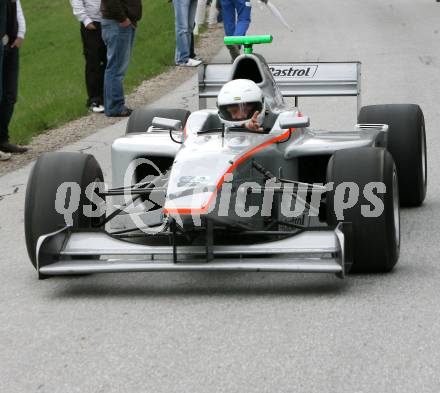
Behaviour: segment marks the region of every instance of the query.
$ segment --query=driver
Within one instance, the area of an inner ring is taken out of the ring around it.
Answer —
[[[264,132],[262,126],[265,115],[265,106],[263,94],[261,90],[254,81],[246,79],[236,79],[225,84],[220,91],[217,100],[218,113],[220,120],[224,123],[226,127],[243,127],[251,131]]]

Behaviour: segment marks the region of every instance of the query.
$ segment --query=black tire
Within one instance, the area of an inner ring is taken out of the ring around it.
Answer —
[[[327,182],[334,182],[333,190],[327,193],[327,221],[329,225],[335,225],[340,221],[351,222],[353,226],[353,259],[352,272],[390,272],[398,260],[400,247],[400,223],[398,187],[396,166],[390,153],[382,148],[357,148],[338,151],[330,158],[327,169]],[[357,203],[352,207],[343,211],[343,219],[335,214],[335,188],[343,182],[355,182],[359,187],[359,198]],[[367,199],[364,193],[365,186],[371,182],[383,182],[386,187],[386,193],[379,193],[375,190],[374,195],[383,203],[383,212],[377,217],[365,217],[362,213],[362,205],[371,207],[372,203]]]
[[[73,229],[89,229],[98,224],[104,218],[89,218],[83,214],[83,205],[92,203],[87,198],[84,191],[89,184],[95,181],[103,182],[103,176],[101,168],[95,158],[91,155],[87,154],[64,152],[57,152],[53,153],[46,153],[39,157],[32,170],[28,180],[25,199],[25,209],[24,216],[26,246],[32,263],[36,268],[36,247],[38,238],[42,235],[56,231],[66,225],[64,217],[55,210],[55,203],[58,187],[65,182],[74,182],[80,185],[81,195],[78,208],[73,214]]]
[[[191,113],[190,111],[183,109],[154,108],[149,109],[142,108],[133,111],[129,118],[126,130],[126,134],[137,133],[141,133],[146,132],[151,125],[154,117],[160,117],[173,119],[180,120],[183,126],[184,127],[188,118]]]
[[[387,105],[375,105],[362,107],[359,114],[358,119],[358,123],[380,123],[389,125],[387,149],[392,155],[396,165],[399,178],[399,185],[400,201],[402,206],[420,206],[425,199],[427,187],[427,165],[426,144],[425,125],[423,112],[418,105],[410,104],[391,104]]]

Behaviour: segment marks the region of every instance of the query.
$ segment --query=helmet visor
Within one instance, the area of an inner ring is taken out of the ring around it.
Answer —
[[[261,113],[262,109],[262,102],[250,102],[248,103],[240,103],[224,105],[219,106],[219,114],[221,118],[227,121],[245,121],[250,119],[254,114],[257,111]]]

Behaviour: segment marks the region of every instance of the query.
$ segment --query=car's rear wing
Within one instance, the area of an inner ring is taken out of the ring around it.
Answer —
[[[352,96],[357,98],[357,106],[359,111],[361,104],[361,62],[325,62],[319,63],[313,62],[302,62],[300,63],[272,63],[268,64],[270,70],[281,92],[284,97],[295,97],[295,104],[297,105],[299,97],[336,96]],[[207,98],[213,98],[217,96],[222,86],[231,79],[232,68],[233,64],[207,64],[199,67],[199,104],[200,108],[207,108]]]

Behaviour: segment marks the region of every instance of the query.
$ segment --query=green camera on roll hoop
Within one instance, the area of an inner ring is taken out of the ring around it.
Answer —
[[[244,54],[253,54],[253,44],[266,44],[271,43],[273,39],[272,35],[260,35],[258,36],[228,36],[224,37],[224,45],[244,45]]]

